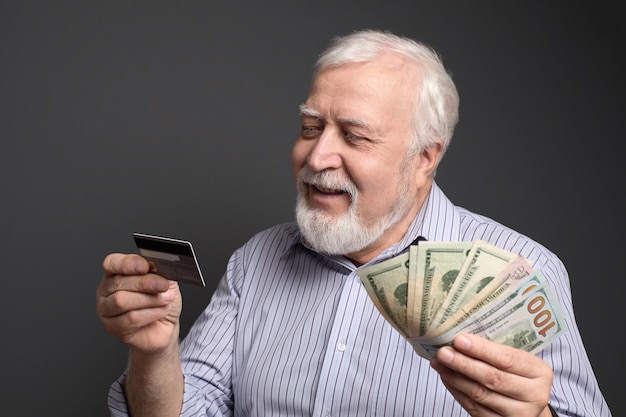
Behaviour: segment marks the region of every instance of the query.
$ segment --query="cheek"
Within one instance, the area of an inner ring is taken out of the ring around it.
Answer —
[[[354,177],[358,182],[362,197],[367,203],[375,206],[377,202],[386,202],[391,201],[396,197],[400,178],[399,174],[392,169],[392,167],[374,164],[370,165],[362,165],[358,167],[358,171],[352,171]]]

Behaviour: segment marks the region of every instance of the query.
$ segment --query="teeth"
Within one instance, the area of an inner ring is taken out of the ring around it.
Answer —
[[[320,191],[326,193],[341,193],[344,191],[342,190],[334,189],[330,188],[326,188],[321,186],[314,186]]]

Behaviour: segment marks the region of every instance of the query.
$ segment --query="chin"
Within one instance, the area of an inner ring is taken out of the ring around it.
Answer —
[[[296,219],[301,233],[310,246],[319,252],[331,255],[344,255],[357,252],[369,246],[379,238],[385,230],[379,223],[373,227],[363,225],[359,220],[353,205],[345,213],[334,216],[318,209],[311,209],[304,196],[299,194],[296,209]]]

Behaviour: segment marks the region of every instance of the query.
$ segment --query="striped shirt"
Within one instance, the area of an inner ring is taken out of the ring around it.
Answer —
[[[255,235],[231,256],[225,273],[209,304],[181,343],[181,359],[185,380],[182,416],[394,416],[464,416],[468,415],[441,383],[437,373],[378,312],[357,275],[357,269],[347,258],[320,255],[303,245],[297,225],[289,223],[276,226]],[[481,239],[534,261],[533,267],[541,270],[562,303],[568,332],[537,354],[552,367],[554,374],[550,404],[559,414],[571,416],[612,416],[600,391],[575,322],[568,275],[562,262],[542,245],[492,220],[453,205],[434,183],[429,197],[402,240],[387,249],[368,264],[378,262],[404,252],[419,235],[433,241],[470,241]],[[111,385],[108,405],[113,416],[127,416],[122,376]]]

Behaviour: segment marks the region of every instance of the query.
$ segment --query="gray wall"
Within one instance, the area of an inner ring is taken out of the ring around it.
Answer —
[[[58,415],[105,416],[107,387],[124,370],[127,349],[103,330],[95,314],[95,292],[104,255],[112,251],[134,251],[131,233],[137,231],[193,240],[209,287],[203,289],[184,285],[183,333],[208,301],[230,253],[253,233],[272,224],[292,219],[294,194],[288,159],[291,144],[298,133],[298,104],[305,99],[314,59],[332,36],[363,28],[387,29],[425,41],[439,50],[458,84],[461,97],[461,121],[450,150],[439,169],[438,181],[454,202],[513,227],[545,244],[562,258],[569,268],[579,324],[595,371],[614,415],[626,415],[623,393],[624,357],[614,335],[620,332],[624,314],[621,308],[620,242],[624,236],[624,166],[622,154],[626,84],[624,7],[616,1],[404,1],[384,0],[246,2],[107,1],[0,1],[0,96],[2,260],[2,388],[0,398],[4,415]]]

